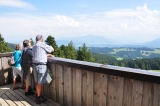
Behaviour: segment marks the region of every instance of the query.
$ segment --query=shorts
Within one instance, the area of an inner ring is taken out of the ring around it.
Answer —
[[[33,67],[33,71],[35,80],[35,82],[39,84],[43,84],[47,82],[46,78],[47,76],[47,66],[45,65],[35,65],[34,63]]]
[[[26,77],[25,81],[27,85],[31,85],[32,75],[32,67],[30,67],[26,76]]]
[[[23,72],[21,68],[22,67],[16,67],[12,66],[13,72],[13,78],[17,78],[17,77],[19,74],[22,79],[23,77]]]

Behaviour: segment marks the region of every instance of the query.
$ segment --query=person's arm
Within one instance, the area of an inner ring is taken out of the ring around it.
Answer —
[[[54,48],[53,47],[48,45],[44,43],[43,44],[42,46],[44,50],[48,53],[54,52]]]

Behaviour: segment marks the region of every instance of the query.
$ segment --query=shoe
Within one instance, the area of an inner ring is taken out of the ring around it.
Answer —
[[[34,92],[25,92],[25,96],[32,95],[34,95]]]
[[[36,102],[38,104],[39,104],[46,101],[47,99],[43,96],[39,96],[41,97],[36,97],[35,103]]]
[[[21,86],[20,89],[25,89],[25,86]]]
[[[15,88],[14,86],[12,90],[20,89],[19,88],[19,86],[15,86]]]

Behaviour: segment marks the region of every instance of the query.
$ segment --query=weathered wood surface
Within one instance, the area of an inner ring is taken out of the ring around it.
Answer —
[[[50,85],[45,84],[43,88],[44,92],[43,93],[48,97],[62,105],[67,106],[160,106],[160,85],[157,80],[159,78],[158,74],[147,72],[142,72],[137,73],[132,70],[125,70],[128,68],[119,68],[118,70],[114,70],[114,68],[110,66],[106,68],[100,68],[96,65],[94,68],[94,62],[91,67],[89,63],[83,65],[83,62],[75,63],[79,61],[75,61],[69,60],[68,63],[62,62],[62,58],[60,62],[50,63],[50,71],[53,73],[54,77]],[[26,106],[28,102],[32,105],[37,105],[32,99],[34,97],[22,97],[21,101],[14,102],[10,101],[10,100],[15,100],[19,98],[25,94],[20,90],[18,90],[13,93],[20,96],[16,98],[9,96],[14,92],[8,91],[7,93],[0,98],[0,105],[6,104],[14,105],[25,104],[25,102],[21,102],[24,100],[27,100]],[[0,84],[7,84],[9,81],[9,75],[8,71],[10,70],[9,66],[4,63],[8,61],[6,57],[0,57]],[[48,102],[43,106],[52,104]],[[0,90],[1,95],[5,90]],[[4,99],[9,99],[10,98],[8,102]],[[142,75],[143,77],[138,78]],[[151,79],[144,79],[149,78]],[[130,75],[136,75],[135,76]]]
[[[9,89],[12,87],[12,84],[9,84],[7,85],[0,86],[0,106],[59,106],[61,105],[57,103],[52,100],[48,99],[46,102],[39,104],[41,105],[36,104],[34,100],[35,100],[35,95],[30,96],[26,96],[24,95],[25,91],[25,90],[20,89],[16,90]]]

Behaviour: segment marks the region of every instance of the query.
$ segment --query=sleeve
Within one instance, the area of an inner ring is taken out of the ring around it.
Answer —
[[[45,51],[49,53],[53,52],[51,51],[54,50],[52,46],[46,45],[48,44],[43,43],[43,46],[42,46]]]
[[[28,54],[30,57],[33,57],[33,53],[31,49],[30,51],[29,49]]]

